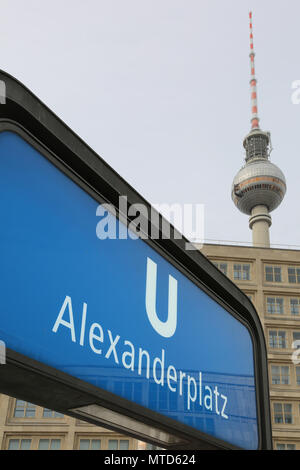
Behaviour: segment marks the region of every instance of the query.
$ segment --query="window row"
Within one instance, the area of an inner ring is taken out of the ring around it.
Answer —
[[[213,262],[214,265],[224,274],[230,277],[234,277],[232,278],[237,281],[242,280],[250,280],[250,264],[233,264],[232,267],[232,272],[231,274],[230,269],[227,262]]]
[[[268,344],[270,349],[295,349],[299,348],[300,344],[300,331],[289,331],[278,329],[279,330],[271,328],[268,332]]]
[[[5,448],[9,450],[59,450],[63,449],[63,438],[42,438],[34,436],[22,437],[11,436],[6,441]],[[75,448],[78,450],[129,450],[130,444],[129,439],[114,439],[100,438],[80,438],[76,440]]]
[[[281,443],[276,442],[274,448],[277,450],[281,450],[279,451],[286,450],[297,450],[296,444],[294,443]]]
[[[13,417],[18,418],[34,418],[38,417],[47,418],[64,418],[64,415],[58,412],[45,408],[41,408],[31,403],[22,400],[16,399],[13,412]]]
[[[300,366],[291,367],[286,365],[274,365],[274,364],[270,366],[271,385],[295,385],[300,386]]]
[[[104,449],[101,444],[101,439],[80,439],[79,442],[79,450],[99,450]],[[129,440],[127,439],[108,439],[108,444],[107,449],[110,450],[129,450]]]
[[[284,281],[293,284],[300,284],[300,267],[283,267],[279,266],[265,265],[265,282],[275,282],[279,283]]]
[[[290,298],[268,296],[266,299],[266,313],[269,315],[282,315],[286,314],[292,316],[300,316],[300,298],[296,297]]]
[[[61,439],[46,439],[42,438],[38,439],[37,447],[32,445],[34,440],[31,438],[9,438],[8,443],[7,450],[30,450],[34,449],[41,450],[61,450]]]
[[[283,266],[265,265],[264,270],[264,277],[266,282],[279,283],[284,282],[292,284],[300,284],[300,267],[289,267]],[[213,264],[224,274],[230,277],[237,281],[250,280],[251,278],[251,264],[247,263],[228,263],[224,261],[213,261]]]

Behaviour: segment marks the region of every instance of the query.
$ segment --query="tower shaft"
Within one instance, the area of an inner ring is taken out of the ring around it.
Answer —
[[[265,248],[270,247],[270,241],[269,228],[272,222],[271,217],[269,213],[268,207],[264,205],[257,205],[252,209],[250,218],[249,219],[249,226],[252,231],[252,242],[253,246],[258,247],[263,247]]]

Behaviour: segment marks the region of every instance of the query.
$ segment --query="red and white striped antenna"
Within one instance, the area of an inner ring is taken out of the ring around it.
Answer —
[[[253,31],[252,12],[249,13],[250,27],[250,59],[251,77],[250,81],[251,91],[251,125],[252,129],[259,129],[259,120],[257,106],[257,81],[255,75],[255,63],[254,59],[255,55],[253,41]]]

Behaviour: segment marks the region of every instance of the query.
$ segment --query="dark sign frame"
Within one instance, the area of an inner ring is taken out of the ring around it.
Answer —
[[[60,412],[99,425],[100,421],[91,417],[84,417],[73,410],[87,405],[95,404],[179,438],[181,442],[165,444],[152,436],[142,434],[132,428],[101,421],[102,426],[169,449],[238,449],[233,445],[213,437],[85,382],[11,350],[6,350],[6,365],[0,366],[0,393],[4,393]],[[0,104],[0,131],[9,130],[18,134],[35,148],[100,203],[107,202],[118,208],[119,196],[126,195],[128,206],[138,203],[143,204],[150,212],[151,206],[142,197],[48,108],[22,84],[7,73],[0,71],[0,79],[5,83],[6,93],[6,104]],[[146,240],[152,247],[248,328],[253,341],[259,440],[259,449],[271,449],[272,445],[268,377],[267,357],[264,333],[256,310],[246,295],[224,275],[198,250],[185,250],[187,239],[174,239],[174,230],[171,226],[171,239]],[[149,221],[149,234],[153,222]],[[133,222],[127,217],[127,223]]]

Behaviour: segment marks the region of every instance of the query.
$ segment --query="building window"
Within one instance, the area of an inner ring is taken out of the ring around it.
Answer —
[[[271,266],[265,266],[265,280],[268,282],[281,282],[281,267]]]
[[[234,280],[250,280],[250,265],[248,264],[234,264]]]
[[[100,450],[101,448],[101,440],[99,439],[80,439],[79,448],[79,450]]]
[[[38,448],[38,450],[59,450],[61,445],[61,440],[59,439],[39,439]]]
[[[8,450],[30,450],[31,446],[31,439],[9,439],[8,448]]]
[[[249,299],[253,304],[254,302],[254,295],[253,294],[249,294],[246,292],[244,292],[245,294]]]
[[[299,349],[300,347],[300,332],[295,332],[294,330],[293,335],[293,343],[292,345],[293,349]]]
[[[63,418],[64,416],[64,415],[58,412],[45,408],[43,410],[43,418]]]
[[[293,444],[277,443],[276,445],[276,449],[279,450],[296,450],[296,446],[297,445]]]
[[[146,450],[165,450],[162,448],[149,443],[146,443]]]
[[[290,267],[288,269],[288,279],[289,283],[300,283],[300,268],[296,268]]]
[[[61,436],[52,435],[48,435],[42,437],[38,435],[37,430],[34,435],[26,436],[15,435],[13,436],[8,436],[8,437],[5,443],[5,447],[9,450],[60,450],[61,446],[62,440]]]
[[[300,385],[300,366],[296,366],[296,383],[299,387]],[[300,412],[300,409],[299,410]]]
[[[224,274],[227,275],[227,263],[223,263],[221,262],[219,263],[217,262],[212,263]]]
[[[284,403],[274,403],[274,423],[277,424],[292,424],[293,420],[292,419],[292,404]]]
[[[272,365],[271,368],[272,385],[289,385],[290,383],[290,374],[289,367],[287,366],[278,366]]]
[[[270,348],[279,349],[285,349],[286,347],[286,332],[284,331],[271,330],[270,332],[269,330],[269,346]]]
[[[291,298],[290,301],[290,311],[291,315],[299,315],[299,307],[300,303],[299,299],[295,298]]]
[[[284,313],[283,306],[283,298],[279,298],[269,297],[267,299],[267,313],[270,314],[282,314]]]
[[[108,442],[108,449],[111,450],[128,450],[129,448],[129,440],[125,440],[109,439]]]
[[[19,418],[33,418],[35,417],[36,407],[34,404],[20,400],[17,399],[15,403],[14,416],[14,417]]]

